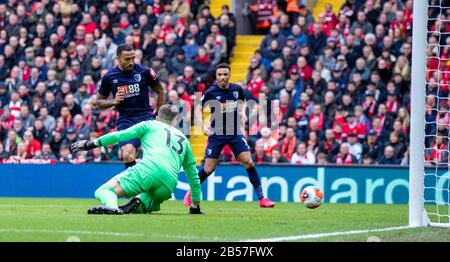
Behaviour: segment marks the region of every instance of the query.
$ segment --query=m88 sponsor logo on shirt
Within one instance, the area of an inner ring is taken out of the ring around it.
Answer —
[[[122,85],[118,86],[117,88],[120,93],[124,94],[125,98],[131,97],[139,95],[140,89],[140,87],[138,83],[134,83],[136,84]]]

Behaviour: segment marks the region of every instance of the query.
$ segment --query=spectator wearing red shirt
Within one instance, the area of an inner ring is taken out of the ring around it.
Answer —
[[[25,143],[26,149],[26,158],[29,159],[35,158],[36,156],[40,154],[41,150],[41,144],[38,140],[34,139],[33,135],[31,131],[27,131],[24,133],[23,140],[24,145]]]
[[[192,104],[192,99],[186,91],[186,87],[185,84],[181,83],[176,85],[176,90],[181,100],[185,101],[186,103],[186,110],[190,112],[191,112]]]
[[[263,85],[265,84],[265,81],[263,80],[261,71],[258,69],[254,71],[253,72],[253,76],[251,80],[249,81],[248,85],[248,89],[252,94],[253,98],[257,99],[262,86]]]
[[[339,15],[339,19],[337,24],[335,24],[335,27],[341,36],[345,38],[349,35],[350,31],[350,24],[348,21],[348,20],[347,16],[343,15]]]
[[[303,80],[305,82],[307,82],[312,76],[312,69],[308,64],[306,59],[302,56],[300,56],[297,60],[297,64],[292,66],[289,71],[290,74],[293,70],[297,70],[298,74]]]
[[[173,32],[174,30],[172,22],[172,16],[170,15],[165,15],[162,26],[161,27],[162,36],[160,36],[164,39],[168,34]]]
[[[85,33],[88,34],[93,34],[95,30],[97,27],[96,23],[92,22],[92,18],[90,14],[88,13],[84,13],[83,16],[83,18],[81,22],[81,25],[83,25],[85,29]]]
[[[346,123],[343,124],[342,128],[343,132],[347,137],[351,133],[355,134],[357,137],[362,138],[360,137],[365,137],[366,133],[366,128],[364,124],[362,123],[358,123],[356,117],[353,112],[351,112],[347,115],[346,119]]]
[[[328,27],[334,27],[337,23],[337,18],[333,10],[333,6],[329,3],[326,3],[325,6],[324,10],[322,13],[325,18],[325,23],[326,23]]]
[[[10,129],[13,126],[15,118],[11,113],[9,109],[6,105],[1,116],[0,117],[1,122],[0,123],[0,128],[2,128],[6,130]]]
[[[447,140],[443,137],[441,136],[436,137],[438,138],[434,138],[434,142],[432,145],[432,150],[431,155],[427,155],[425,159],[429,161],[433,161],[433,164],[437,165],[437,164],[445,162],[448,158],[447,144],[448,144]]]
[[[405,18],[405,14],[403,11],[399,10],[396,13],[396,19],[391,22],[389,29],[390,30],[394,31],[397,27],[398,28],[405,34],[406,34],[412,30],[412,20]]]

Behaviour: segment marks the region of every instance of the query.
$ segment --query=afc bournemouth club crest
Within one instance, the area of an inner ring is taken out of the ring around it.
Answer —
[[[212,149],[207,149],[207,154],[208,156],[211,155],[212,151]]]
[[[134,77],[134,79],[138,82],[142,81],[141,80],[141,74],[135,74]]]
[[[236,91],[235,92],[234,90],[233,95],[236,100],[239,96],[238,92]]]

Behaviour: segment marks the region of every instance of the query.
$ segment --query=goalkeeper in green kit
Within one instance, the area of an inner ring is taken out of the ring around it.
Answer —
[[[103,205],[90,208],[87,214],[112,214],[147,213],[160,210],[160,204],[170,198],[177,184],[179,172],[182,166],[186,175],[191,191],[192,203],[189,214],[202,214],[200,207],[200,198],[201,192],[199,179],[194,157],[188,140],[181,131],[171,126],[172,121],[177,115],[170,105],[164,105],[159,109],[157,121],[144,121],[122,131],[110,133],[92,141],[82,140],[71,145],[71,150],[75,152],[89,150],[97,147],[110,145],[135,138],[139,138],[143,148],[143,158],[139,163],[127,169],[114,177],[95,191],[95,196]],[[118,199],[121,195],[131,199],[127,204],[118,207]]]

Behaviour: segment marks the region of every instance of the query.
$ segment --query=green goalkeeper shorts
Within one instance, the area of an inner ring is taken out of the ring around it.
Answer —
[[[166,200],[170,199],[172,193],[175,188],[171,189],[164,184],[154,176],[150,174],[141,175],[134,169],[127,169],[114,177],[118,182],[121,186],[127,198],[130,198],[141,194],[141,199],[144,205],[142,212],[160,211],[160,204]]]

